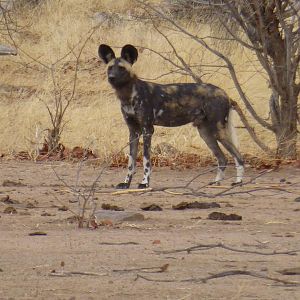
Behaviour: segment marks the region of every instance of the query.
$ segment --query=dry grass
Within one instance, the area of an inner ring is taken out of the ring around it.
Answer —
[[[127,143],[127,129],[120,112],[119,104],[105,78],[105,66],[97,60],[97,51],[99,43],[106,43],[116,47],[129,43],[143,47],[150,47],[158,51],[170,53],[170,49],[162,36],[148,26],[122,20],[115,25],[103,23],[86,45],[80,60],[76,96],[66,116],[66,125],[61,142],[69,147],[78,146],[89,147],[105,159]],[[17,57],[0,59],[0,68],[2,75],[0,87],[1,98],[0,103],[1,116],[0,123],[1,138],[0,143],[0,151],[5,153],[23,150],[32,150],[37,143],[41,143],[49,125],[49,117],[41,99],[51,104],[53,100],[53,84],[50,71],[20,51]],[[55,0],[47,2],[41,7],[33,11],[23,11],[18,17],[23,24],[32,24],[20,35],[15,35],[16,41],[24,51],[44,64],[51,65],[61,58],[75,45],[81,45],[88,31],[96,24],[93,17],[96,12],[107,11],[125,16],[133,12],[133,1],[86,1],[82,0],[64,1]],[[265,76],[257,71],[258,65],[250,54],[237,50],[231,56],[236,64],[240,80],[255,106],[266,119],[268,108],[265,100],[269,95]],[[179,128],[157,128],[153,143],[167,142],[181,151],[207,154],[207,149],[200,139],[196,130],[187,125]],[[140,77],[151,79],[168,72],[170,65],[147,50],[140,52],[139,60],[134,67]],[[208,53],[204,53],[195,42],[192,42],[181,36],[169,33],[170,37],[178,48],[181,55],[193,63],[212,63],[216,60]],[[66,95],[71,92],[76,57],[71,53],[56,65],[55,76],[63,87]],[[233,99],[238,100],[237,94],[225,69],[207,68],[202,70],[205,75],[204,80],[223,87]],[[257,153],[257,149],[243,128],[238,130],[242,152]],[[192,80],[186,76],[175,74],[160,78],[158,82],[186,82]],[[272,137],[257,126],[257,130],[268,144],[274,143]],[[201,28],[201,35],[208,34],[207,29]],[[77,46],[74,51],[79,51]]]

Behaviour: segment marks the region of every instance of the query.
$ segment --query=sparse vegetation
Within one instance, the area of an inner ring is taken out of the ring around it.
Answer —
[[[51,75],[36,61],[50,65],[65,55],[82,36],[101,21],[96,18],[104,12],[111,17],[109,23],[104,22],[89,41],[83,51],[78,64],[78,77],[75,97],[64,117],[64,130],[61,135],[61,142],[68,147],[80,146],[85,147],[93,141],[92,150],[104,160],[127,143],[127,130],[121,115],[118,102],[106,80],[105,68],[97,59],[97,48],[100,42],[113,45],[118,53],[118,47],[126,43],[131,43],[140,48],[140,58],[134,68],[141,78],[163,82],[193,81],[188,75],[179,71],[148,48],[159,52],[175,61],[174,54],[163,37],[146,24],[142,24],[133,17],[138,12],[137,5],[133,5],[133,1],[85,1],[81,0],[65,1],[52,0],[54,1],[40,1],[39,5],[33,7],[28,5],[21,10],[16,10],[15,17],[22,28],[22,32],[14,32],[12,36],[19,49],[18,57],[0,59],[0,67],[2,75],[0,86],[1,97],[0,106],[2,113],[0,124],[1,136],[0,149],[2,153],[35,149],[36,144],[43,142],[47,129],[51,127],[49,116],[44,104],[39,99],[50,105],[53,100],[50,96],[53,90]],[[269,111],[268,103],[261,101],[271,96],[267,81],[263,72],[250,51],[238,49],[230,55],[236,66],[236,71],[244,90],[252,95],[253,107],[259,110],[261,117],[267,120]],[[192,64],[201,65],[202,80],[218,85],[225,89],[233,99],[239,102],[239,97],[228,75],[222,67],[210,67],[216,59],[209,53],[200,49],[196,43],[167,31],[172,37],[176,48],[180,55]],[[154,146],[162,142],[166,142],[181,151],[192,153],[207,154],[209,150],[198,140],[198,133],[188,125],[179,129],[156,128]],[[72,89],[70,83],[74,77],[74,69],[77,61],[72,54],[59,61],[62,73],[58,79],[66,94],[70,96]],[[241,152],[258,154],[258,148],[251,140],[243,127],[238,122]],[[268,146],[276,147],[276,140],[264,128],[260,128],[254,121],[250,123]],[[209,35],[209,27],[202,25],[201,35]],[[187,21],[187,26],[195,32],[199,32],[199,28],[195,28],[192,23]],[[38,141],[36,137],[37,125],[41,134]],[[9,40],[10,36],[1,36],[1,40]]]
[[[237,119],[241,150],[247,163],[244,184],[230,185],[236,174],[233,165],[228,166],[225,179],[220,186],[209,185],[216,169],[215,161],[206,147],[200,143],[197,130],[189,126],[174,128],[156,128],[152,158],[153,166],[162,167],[152,178],[151,188],[116,191],[115,186],[126,173],[119,168],[127,164],[128,132],[120,111],[120,105],[106,79],[106,68],[97,58],[97,50],[100,43],[110,44],[118,55],[121,46],[129,42],[138,48],[140,57],[134,68],[140,78],[165,83],[201,80],[220,86],[236,101],[243,105],[228,73],[213,55],[203,49],[195,42],[171,30],[158,20],[165,36],[151,26],[152,20],[136,4],[137,0],[6,0],[21,4],[10,11],[12,21],[8,30],[6,21],[0,23],[0,44],[19,48],[17,56],[0,56],[0,254],[0,299],[7,299],[180,299],[275,299],[294,299],[299,292],[300,285],[299,268],[296,264],[300,247],[299,230],[299,216],[300,189],[299,176],[300,160],[281,160],[259,151]],[[251,96],[251,103],[260,116],[270,122],[268,99],[272,96],[265,73],[250,51],[221,42],[215,45],[225,51],[235,65],[237,75],[244,91]],[[266,145],[274,150],[276,146],[276,138],[260,126],[247,114],[251,126]],[[196,28],[197,17],[181,19],[190,31],[208,39],[212,29],[204,23]],[[140,151],[136,178],[132,183],[135,188],[142,173],[143,156]],[[60,152],[50,157],[49,148],[56,149],[54,143],[63,145]],[[198,78],[191,79],[190,67],[196,70]],[[161,5],[172,0],[151,0]],[[188,62],[187,67],[179,63],[179,57]],[[168,5],[163,8],[167,14],[173,13]],[[172,40],[175,49],[170,48],[167,38]],[[207,0],[192,0],[199,3]]]

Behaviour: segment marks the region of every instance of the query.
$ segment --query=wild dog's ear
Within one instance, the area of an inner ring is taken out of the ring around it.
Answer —
[[[103,44],[101,44],[98,49],[98,54],[101,59],[107,64],[109,62],[113,59],[115,58],[115,54],[111,47],[107,45]]]
[[[133,46],[129,44],[128,44],[124,46],[121,51],[121,57],[131,64],[132,64],[137,61],[138,56],[138,52],[137,49]]]

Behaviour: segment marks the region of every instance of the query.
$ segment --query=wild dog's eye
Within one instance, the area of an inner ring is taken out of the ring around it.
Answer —
[[[120,71],[124,71],[125,69],[125,67],[123,66],[118,66],[118,67]]]

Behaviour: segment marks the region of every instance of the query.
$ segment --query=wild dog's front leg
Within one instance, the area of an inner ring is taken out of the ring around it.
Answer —
[[[130,150],[128,162],[128,167],[127,174],[125,178],[124,182],[120,183],[115,187],[118,189],[128,189],[130,186],[132,179],[133,175],[135,174],[136,168],[136,160],[138,149],[139,140],[140,134],[139,130],[135,127],[133,126],[129,126],[130,134],[129,140],[130,146]]]
[[[142,182],[138,185],[138,189],[139,187],[140,189],[149,187],[150,182],[151,166],[151,160],[150,156],[151,148],[151,143],[152,135],[154,130],[153,127],[149,127],[151,128],[144,128],[143,131],[143,141],[144,145],[143,154],[143,166],[144,174]]]

